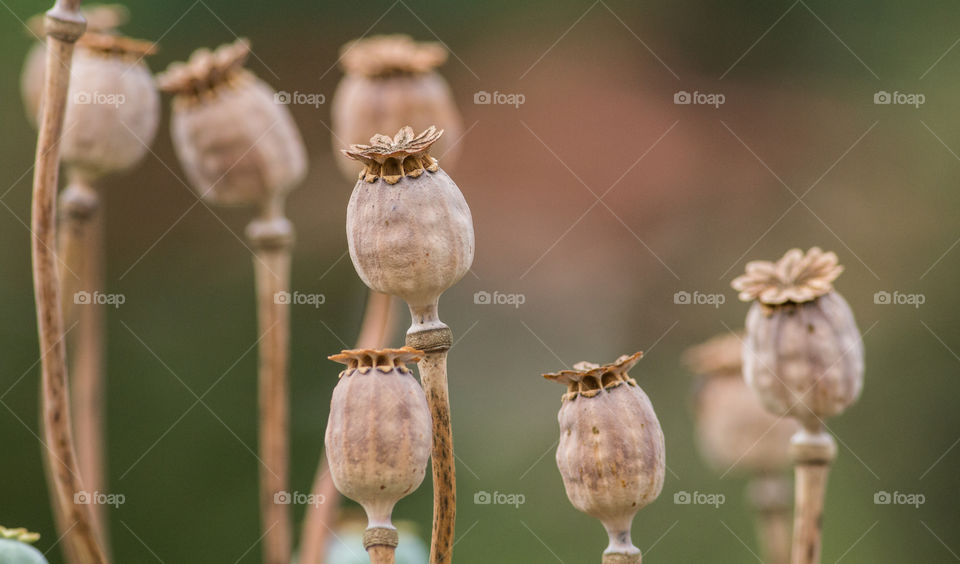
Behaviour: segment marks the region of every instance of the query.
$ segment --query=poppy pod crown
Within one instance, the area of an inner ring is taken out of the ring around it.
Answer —
[[[157,47],[155,43],[131,38],[110,33],[86,31],[77,42],[77,45],[92,53],[118,57],[135,61],[156,53]]]
[[[436,173],[439,169],[438,161],[429,155],[430,148],[442,136],[443,131],[431,126],[417,136],[411,127],[405,126],[392,138],[378,133],[372,137],[369,145],[357,144],[343,151],[345,155],[364,164],[364,168],[359,177],[370,184],[380,178],[389,184],[395,184],[405,176],[415,178],[426,172]]]
[[[746,266],[746,273],[732,281],[732,287],[740,292],[739,297],[743,302],[755,300],[765,305],[774,306],[786,303],[803,303],[811,301],[832,291],[832,283],[843,271],[836,254],[832,252],[825,252],[816,246],[805,253],[799,249],[791,249],[778,261],[751,261]]]
[[[576,363],[572,370],[565,370],[555,373],[544,374],[544,377],[567,386],[568,391],[563,396],[563,401],[571,401],[579,397],[594,397],[604,391],[624,384],[636,387],[638,383],[626,373],[642,358],[643,352],[638,352],[631,355],[623,355],[612,363],[601,365],[585,361]]]
[[[347,73],[373,77],[381,77],[399,74],[418,74],[430,72],[444,63],[448,56],[446,51],[441,44],[433,42],[417,42],[407,35],[398,34],[394,35],[384,35],[351,41],[341,48],[341,64]]]
[[[357,349],[345,350],[338,354],[329,356],[328,359],[348,366],[340,374],[340,378],[347,376],[355,371],[365,374],[374,369],[386,373],[396,370],[402,373],[407,374],[412,372],[406,364],[418,362],[423,357],[423,352],[409,347],[403,347],[398,349]]]
[[[242,67],[250,53],[250,44],[247,39],[241,38],[232,43],[222,45],[213,51],[203,48],[194,51],[187,62],[176,62],[171,64],[166,71],[157,77],[158,85],[162,91],[174,94],[183,99],[202,96],[221,85],[229,85],[252,75]]]

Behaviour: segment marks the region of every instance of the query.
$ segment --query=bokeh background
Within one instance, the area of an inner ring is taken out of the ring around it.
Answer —
[[[363,34],[397,32],[444,42],[453,54],[444,69],[468,128],[460,161],[450,170],[472,207],[477,237],[474,271],[442,298],[441,313],[456,335],[449,366],[459,495],[457,563],[597,562],[607,539],[599,523],[575,511],[566,499],[554,460],[561,389],[539,376],[583,359],[605,361],[635,350],[647,351],[633,375],[651,396],[666,435],[669,473],[660,499],[637,515],[633,537],[649,562],[751,562],[756,547],[742,479],[707,470],[695,448],[689,397],[692,377],[678,362],[685,347],[742,325],[746,309],[728,285],[750,258],[776,259],[791,246],[836,250],[847,270],[836,284],[855,310],[866,344],[867,380],[861,401],[830,425],[840,445],[826,504],[824,562],[950,562],[959,559],[960,326],[957,321],[960,262],[960,141],[956,105],[960,95],[960,6],[951,2],[714,2],[429,2],[410,0],[339,3],[202,0],[134,1],[128,35],[159,41],[162,49],[148,64],[157,72],[196,49],[246,36],[253,42],[250,68],[277,89],[331,95],[342,73],[336,66],[339,45]],[[241,241],[249,210],[207,208],[185,184],[169,141],[166,97],[162,130],[142,166],[106,182],[108,292],[125,294],[126,304],[109,312],[109,488],[127,501],[109,512],[116,562],[257,562],[256,342],[251,253]],[[35,136],[19,104],[18,75],[31,40],[21,21],[49,7],[40,1],[4,0],[0,14],[0,195],[0,523],[40,531],[42,551],[55,544],[38,444],[38,356],[29,262],[29,197]],[[328,404],[338,369],[325,358],[354,342],[366,291],[347,258],[343,219],[351,187],[334,168],[328,104],[291,107],[310,152],[310,175],[288,200],[298,234],[292,288],[326,296],[324,305],[292,308],[292,481],[295,491],[307,492],[321,451]],[[430,530],[430,480],[395,511]],[[721,507],[674,504],[679,491],[725,494]],[[924,494],[920,507],[874,504],[880,491]],[[473,104],[479,91],[523,94],[521,106]],[[874,104],[879,91],[924,94],[921,106]],[[523,495],[520,507],[474,504],[478,491]],[[721,106],[674,104],[679,91],[723,94]],[[479,291],[523,295],[520,307],[474,303]],[[720,307],[674,303],[679,291],[723,295]],[[923,295],[922,306],[874,303],[879,291]]]

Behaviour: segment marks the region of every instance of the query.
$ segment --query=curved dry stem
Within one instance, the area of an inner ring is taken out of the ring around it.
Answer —
[[[293,237],[291,224],[281,215],[268,215],[252,221],[247,230],[255,252],[254,259],[258,316],[258,342],[259,364],[258,377],[260,480],[260,502],[264,560],[268,564],[289,564],[291,559],[292,527],[289,506],[275,501],[277,494],[288,491],[289,444],[288,381],[289,312],[290,300],[281,298],[289,295],[289,277]]]
[[[340,495],[335,486],[325,458],[321,457],[311,490],[316,499],[323,499],[323,503],[316,505],[308,505],[302,527],[299,560],[301,564],[323,564],[330,535],[336,521]],[[370,290],[369,292],[362,324],[355,348],[384,348],[390,345],[394,332],[394,305],[391,296]]]
[[[59,200],[60,221],[58,243],[58,255],[60,259],[60,284],[69,353],[72,394],[71,404],[74,418],[78,466],[85,485],[92,492],[107,491],[104,464],[104,376],[103,372],[104,320],[103,306],[91,300],[78,299],[85,292],[90,295],[103,289],[103,219],[100,210],[100,198],[95,188],[81,181],[73,181],[62,191]],[[97,504],[92,507],[94,526],[103,547],[108,550],[109,529],[105,513],[105,505]]]
[[[31,251],[41,356],[42,420],[48,476],[52,477],[55,509],[61,534],[71,547],[66,551],[82,564],[107,562],[93,530],[89,505],[75,503],[76,495],[84,491],[77,469],[70,416],[63,320],[60,300],[56,253],[56,190],[58,178],[59,152],[74,43],[84,31],[85,23],[80,13],[78,0],[59,0],[46,16],[47,56],[43,98],[44,104],[38,139],[33,182]]]

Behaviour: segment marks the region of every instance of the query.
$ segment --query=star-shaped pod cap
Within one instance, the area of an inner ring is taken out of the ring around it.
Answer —
[[[799,249],[791,249],[777,262],[763,261],[751,261],[746,266],[746,273],[732,281],[732,287],[740,292],[739,297],[742,301],[758,301],[763,304],[773,306],[788,303],[798,304],[811,301],[834,290],[832,284],[843,270],[835,253],[822,251],[819,247],[814,247],[805,253]]]
[[[198,95],[215,87],[220,84],[227,83],[247,72],[242,67],[250,52],[250,41],[241,37],[234,42],[222,45],[212,51],[205,48],[198,49],[192,53],[188,61],[172,63],[165,72],[157,76],[157,84],[162,91],[180,95]]]
[[[399,74],[415,74],[428,73],[445,62],[448,55],[446,49],[438,42],[418,42],[406,35],[398,34],[396,35],[384,35],[351,41],[341,48],[341,65],[347,73],[372,77],[387,76]]]
[[[351,374],[355,371],[365,374],[374,368],[381,372],[386,373],[397,370],[403,373],[411,372],[406,365],[418,361],[423,358],[424,352],[410,347],[403,347],[398,349],[358,349],[344,350],[340,353],[328,357],[329,359],[347,366],[347,368],[340,373],[340,377]]]
[[[642,358],[643,352],[637,352],[631,355],[622,355],[615,362],[602,365],[584,361],[576,363],[572,370],[565,370],[555,373],[543,374],[545,378],[567,385],[568,391],[563,397],[563,401],[572,400],[580,396],[589,398],[600,394],[603,390],[613,388],[625,384],[632,386],[637,386],[637,382],[626,373]]]
[[[437,160],[429,155],[430,147],[443,135],[443,130],[432,126],[415,136],[413,129],[406,125],[392,138],[386,135],[376,134],[370,139],[370,145],[356,144],[342,152],[350,158],[361,162],[366,166],[359,176],[367,182],[373,182],[382,177],[388,184],[396,184],[402,177],[407,176],[415,178],[421,175],[424,171],[435,172],[439,169]]]

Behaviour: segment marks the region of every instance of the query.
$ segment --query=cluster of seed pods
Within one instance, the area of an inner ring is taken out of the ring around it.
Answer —
[[[469,271],[476,251],[472,217],[464,196],[433,154],[453,150],[462,127],[448,85],[435,70],[447,57],[440,45],[416,43],[406,36],[381,36],[345,44],[341,56],[346,75],[333,99],[334,137],[340,145],[349,144],[337,166],[357,178],[346,213],[348,249],[358,276],[371,290],[404,299],[412,315],[405,348],[346,350],[329,358],[346,365],[332,396],[324,447],[336,489],[365,508],[369,522],[362,542],[375,564],[392,562],[398,538],[391,516],[396,503],[422,485],[428,460],[433,457],[435,509],[431,564],[451,561],[455,492],[446,363],[453,336],[439,317],[439,297]],[[859,397],[863,383],[863,344],[849,305],[831,286],[842,270],[835,255],[815,248],[805,253],[794,248],[777,262],[755,261],[733,283],[743,301],[752,301],[741,351],[729,337],[703,345],[686,358],[704,379],[696,401],[700,449],[715,468],[738,466],[756,475],[779,472],[791,461],[797,466],[797,515],[793,546],[795,563],[819,560],[819,521],[826,470],[837,451],[822,422],[845,411]],[[240,40],[211,51],[201,48],[185,63],[175,63],[156,80],[161,90],[174,95],[171,125],[174,147],[189,181],[204,199],[220,204],[256,206],[262,214],[247,231],[259,251],[288,250],[294,235],[282,212],[285,195],[306,176],[307,152],[287,106],[277,103],[274,90],[243,67],[250,43]],[[605,564],[639,564],[642,556],[630,537],[635,513],[660,496],[666,467],[664,436],[650,399],[628,373],[643,356],[639,352],[602,365],[585,362],[545,377],[567,386],[558,416],[561,434],[556,459],[569,500],[579,510],[601,521],[610,539],[602,558]],[[61,148],[72,182],[86,184],[103,175],[131,167],[142,158],[154,136],[159,118],[158,93],[142,57],[153,53],[153,45],[110,33],[123,16],[104,10],[78,44]],[[40,111],[41,57],[30,54],[22,85],[29,116]],[[84,94],[111,92],[133,103],[113,109],[83,102]],[[422,386],[406,365],[418,362]],[[277,264],[288,269],[288,256]]]

